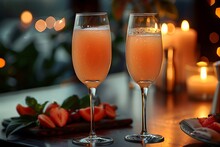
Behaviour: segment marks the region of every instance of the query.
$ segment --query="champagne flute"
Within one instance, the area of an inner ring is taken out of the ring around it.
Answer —
[[[105,12],[95,12],[93,13],[77,13],[75,19],[75,23],[73,31],[72,40],[72,60],[74,69],[76,74],[78,78],[88,89],[90,97],[90,114],[91,118],[90,127],[90,133],[88,137],[82,138],[73,139],[73,144],[84,145],[88,145],[93,144],[100,145],[104,145],[113,143],[113,139],[106,137],[98,137],[95,132],[94,113],[94,108],[96,88],[101,84],[106,77],[109,71],[111,63],[112,56],[111,49],[111,36],[109,23],[107,13]]]
[[[162,41],[161,33],[157,15],[156,13],[131,13],[129,17],[129,21],[128,25],[126,41],[126,63],[129,73],[132,78],[139,86],[141,90],[142,98],[142,129],[140,134],[134,134],[125,136],[125,141],[136,142],[155,143],[164,141],[163,136],[159,135],[150,134],[147,130],[147,118],[146,114],[147,98],[148,91],[150,87],[157,77],[160,71],[163,56]]]

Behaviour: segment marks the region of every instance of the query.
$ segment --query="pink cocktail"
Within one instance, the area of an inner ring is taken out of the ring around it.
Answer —
[[[72,45],[72,59],[74,67],[76,74],[80,81],[86,85],[88,87],[97,87],[106,77],[108,73],[110,67],[111,61],[111,41],[110,30],[103,27],[104,28],[83,29],[76,29],[73,34]]]

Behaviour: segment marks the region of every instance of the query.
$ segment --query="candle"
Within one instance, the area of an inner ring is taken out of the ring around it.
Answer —
[[[164,49],[171,47],[174,47],[175,46],[175,42],[176,38],[174,34],[175,34],[175,28],[174,24],[170,23],[166,24],[167,23],[163,23],[161,29],[162,34],[163,46]]]
[[[168,48],[174,48],[175,36],[173,35],[175,30],[175,28],[174,24],[170,23],[166,24],[167,23],[163,23],[161,29],[162,36],[163,46],[164,51],[168,51]],[[164,77],[166,73],[164,72],[168,69],[164,69],[168,66],[166,64],[166,57],[164,57],[162,63],[162,67],[159,75],[155,84],[156,84],[157,87],[163,90],[166,89],[168,88],[166,86],[165,88],[164,81]],[[172,60],[174,55],[174,57],[175,57],[174,53],[172,53]],[[173,78],[172,80],[175,82],[175,81]],[[171,76],[173,75],[169,75],[167,76]],[[171,51],[174,52],[174,50]],[[169,74],[168,72],[167,74]]]
[[[175,78],[175,83],[176,83],[178,87],[185,84],[186,80],[186,74],[185,70],[187,64],[192,66],[196,64],[196,59],[197,59],[196,55],[197,37],[197,33],[194,29],[190,28],[190,27],[189,23],[185,20],[183,22],[182,20],[181,28],[179,27],[175,27],[175,25],[171,23],[165,24],[167,23],[163,23],[161,29],[162,34],[163,48],[167,49],[171,47],[174,49],[174,55],[175,73],[176,71]],[[161,70],[156,83],[157,87],[162,87],[162,81],[163,71]],[[164,68],[164,59],[163,62],[162,68]]]
[[[175,47],[177,49],[176,53],[175,62],[177,62],[178,65],[176,66],[177,74],[178,75],[177,78],[178,83],[185,83],[186,78],[186,74],[185,71],[186,65],[190,65],[192,66],[196,64],[196,60],[197,58],[196,54],[197,38],[197,32],[193,29],[190,28],[189,23],[185,20],[183,20],[181,26],[181,28],[176,28],[175,33],[176,38]]]
[[[211,99],[215,91],[217,83],[217,79],[213,72],[212,74],[210,71],[213,71],[213,69],[203,65],[204,66],[199,66],[192,68],[188,68],[188,76],[186,82],[187,87],[187,91],[190,96],[194,98],[201,99]],[[208,71],[209,69],[209,73]]]

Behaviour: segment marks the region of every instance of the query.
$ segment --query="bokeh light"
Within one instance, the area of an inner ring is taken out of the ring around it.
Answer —
[[[46,29],[47,25],[46,27],[46,22],[44,20],[40,19],[35,23],[35,29],[40,32],[42,32]]]
[[[216,53],[220,58],[220,47],[218,47],[216,51]]]
[[[54,17],[53,16],[49,16],[46,20],[46,24],[48,29],[52,29],[53,28],[56,21]]]
[[[217,9],[216,7],[215,13],[220,19],[220,7],[218,7]]]
[[[66,25],[65,18],[60,19],[62,20],[57,20],[54,25],[54,28],[57,32],[58,31],[62,30],[65,26]]]
[[[219,40],[219,36],[216,32],[212,32],[211,34],[210,32],[209,39],[211,43],[217,43]]]
[[[175,32],[175,25],[173,23],[169,23],[167,24],[168,28],[168,33],[171,34]]]
[[[215,0],[208,0],[209,5],[211,6],[215,4]]]
[[[2,58],[0,58],[0,68],[2,68],[6,65],[6,61]]]
[[[29,11],[26,10],[22,12],[20,18],[22,23],[26,24],[30,24],[32,22],[33,18],[32,13]]]

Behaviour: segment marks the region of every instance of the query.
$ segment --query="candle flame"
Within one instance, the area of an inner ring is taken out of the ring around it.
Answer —
[[[201,79],[203,80],[207,78],[207,68],[205,67],[201,67],[200,74]]]
[[[189,31],[190,26],[189,25],[188,21],[187,20],[183,20],[181,24],[181,27],[182,31]]]
[[[161,28],[162,34],[167,34],[168,30],[168,27],[166,23],[163,23]]]
[[[158,30],[158,25],[159,24],[155,23],[155,28],[154,26],[155,30]]]
[[[201,67],[209,65],[207,64],[209,63],[202,61],[196,63],[197,65],[197,66]]]

